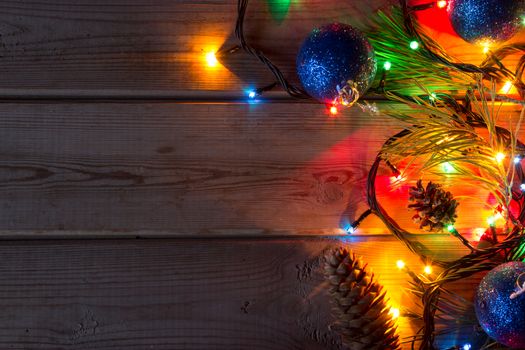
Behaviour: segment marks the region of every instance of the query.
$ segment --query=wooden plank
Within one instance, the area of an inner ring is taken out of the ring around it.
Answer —
[[[227,48],[236,44],[233,34],[236,17],[236,1],[214,0],[210,1],[166,0],[145,1],[137,0],[98,1],[76,0],[56,0],[48,2],[10,0],[0,3],[0,24],[2,31],[2,44],[0,48],[0,72],[3,78],[0,96],[46,96],[54,95],[63,96],[147,96],[152,93],[173,97],[186,96],[183,91],[234,91],[238,97],[244,87],[254,83],[261,84],[272,82],[271,76],[255,60],[244,54],[235,55],[215,69],[207,69],[204,58],[206,52]],[[296,50],[305,36],[315,25],[347,17],[363,16],[385,3],[385,0],[378,0],[364,8],[336,1],[317,1],[291,5],[286,21],[278,24],[268,9],[277,5],[263,1],[252,1],[247,29],[250,40],[270,53],[288,73],[293,73]],[[285,12],[274,9],[273,14],[279,17]]]
[[[54,236],[62,230],[66,236],[78,230],[119,235],[143,235],[139,231],[187,235],[269,235],[338,234],[348,220],[354,220],[365,208],[365,184],[369,169],[382,143],[401,126],[384,116],[371,117],[356,107],[335,118],[327,115],[324,107],[314,104],[262,104],[92,103],[33,103],[0,103],[0,183],[2,187],[0,229],[4,235],[18,235],[21,230],[38,230]],[[390,170],[382,169],[378,179],[378,191],[383,204],[404,228],[415,229],[407,204],[406,186],[395,192],[390,191]],[[458,228],[473,228],[484,225],[477,199],[461,203]],[[363,223],[362,232],[374,234],[385,233],[384,225],[371,217]],[[389,108],[405,108],[390,103]],[[516,116],[515,107],[508,112]],[[467,193],[475,197],[477,192]]]
[[[234,46],[237,42],[233,36],[236,16],[236,0],[213,0],[199,1],[177,0],[157,0],[153,1],[131,0],[102,1],[80,0],[58,0],[39,2],[28,0],[8,0],[0,2],[0,74],[2,78],[0,97],[117,97],[222,98],[242,97],[246,88],[252,86],[263,86],[274,81],[265,68],[248,55],[241,53],[223,58],[217,68],[206,68],[205,53]],[[286,76],[295,81],[295,56],[303,40],[314,27],[335,21],[341,21],[355,24],[367,19],[371,13],[397,1],[393,0],[380,0],[353,2],[330,0],[318,0],[305,2],[268,0],[264,1],[251,1],[247,18],[246,31],[249,41],[262,50],[281,67]],[[457,37],[445,32],[435,31],[431,34],[453,54],[463,61],[479,62],[482,58],[480,49],[466,44]]]
[[[384,126],[389,124],[384,118],[373,121],[356,107],[347,118],[331,119],[320,105],[277,104],[273,105],[148,103],[142,104],[112,103],[66,103],[58,104],[36,103],[0,103],[0,155],[0,182],[2,186],[0,228],[6,230],[171,230],[181,233],[208,235],[213,234],[274,234],[331,233],[338,229],[340,219],[351,193],[355,196],[362,190],[368,167],[388,131]]]
[[[129,240],[45,241],[3,242],[0,248],[2,278],[0,282],[0,347],[12,349],[150,349],[323,349],[340,349],[338,337],[327,328],[331,322],[329,301],[321,272],[321,257],[326,250],[341,244],[351,247],[366,260],[388,292],[393,306],[409,307],[412,299],[403,288],[408,286],[406,275],[393,267],[397,259],[403,258],[416,273],[423,268],[399,242],[390,237],[363,239],[353,237],[345,241],[313,239],[308,240]],[[464,252],[455,244],[436,236],[428,238],[441,249],[445,249],[449,258]],[[410,336],[415,328],[404,316],[397,320],[401,337]]]

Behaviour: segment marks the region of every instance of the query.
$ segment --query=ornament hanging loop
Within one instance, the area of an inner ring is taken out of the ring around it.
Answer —
[[[518,277],[516,283],[517,286],[515,292],[514,292],[510,294],[510,299],[514,299],[521,295],[521,294],[525,293],[525,280],[521,286],[520,283],[520,277],[522,277],[525,273],[521,273]]]
[[[358,91],[356,84],[352,80],[348,80],[342,87],[339,85],[336,86],[338,94],[338,96],[334,99],[333,104],[336,105],[341,105],[346,107],[350,107],[355,104],[358,100],[360,96],[359,89]]]

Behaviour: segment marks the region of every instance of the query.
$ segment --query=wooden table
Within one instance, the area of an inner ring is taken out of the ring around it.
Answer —
[[[241,52],[223,58],[217,68],[206,67],[205,53],[237,44],[233,35],[236,13],[235,0],[104,0],[5,0],[0,3],[0,209],[0,259],[0,349],[340,349],[338,337],[330,330],[329,302],[320,268],[323,251],[344,244],[364,256],[389,292],[393,306],[411,306],[406,275],[394,268],[397,259],[404,259],[416,272],[424,267],[374,217],[367,220],[356,234],[349,236],[341,228],[366,208],[364,188],[369,168],[381,144],[401,126],[386,116],[371,117],[354,107],[333,119],[320,104],[293,101],[277,91],[260,103],[246,103],[245,89],[273,82],[271,75],[251,57]],[[311,0],[295,1],[254,1],[250,4],[246,32],[250,42],[264,50],[295,82],[294,62],[298,46],[312,28],[336,20],[354,23],[388,4],[388,0],[360,1]],[[454,258],[466,252],[458,242],[443,234],[420,237],[436,251],[435,257]],[[402,225],[415,229],[406,206],[406,193],[393,194],[384,188],[383,200]],[[459,228],[484,227],[474,201],[460,206]],[[479,53],[463,49],[465,45],[447,33],[438,35],[450,51],[469,61],[479,59]],[[398,320],[401,338],[410,336],[418,327],[402,317]],[[475,286],[475,281],[464,281],[457,288],[469,295]],[[404,108],[393,104],[385,108]],[[381,176],[390,176],[385,168]]]

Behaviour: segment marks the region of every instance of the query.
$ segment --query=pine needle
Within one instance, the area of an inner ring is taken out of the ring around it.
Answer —
[[[380,11],[376,13],[372,19],[372,26],[365,30],[368,38],[374,48],[379,65],[379,69],[374,86],[378,86],[375,91],[380,93],[389,92],[404,96],[421,95],[421,91],[414,82],[418,82],[434,93],[442,92],[455,93],[466,90],[472,79],[473,74],[468,74],[433,59],[427,48],[447,60],[452,60],[440,45],[427,35],[421,33],[420,27],[416,28],[420,34],[420,38],[414,38],[405,30],[403,11],[398,7],[393,7],[390,15]],[[426,45],[420,45],[416,50],[410,47],[412,42],[417,42],[421,38]],[[388,71],[383,68],[384,62],[389,62],[391,66]]]
[[[408,113],[392,111],[384,111],[390,116],[407,123],[409,134],[384,146],[382,150],[382,156],[393,164],[408,163],[403,175],[407,177],[421,176],[425,174],[439,175],[435,168],[445,163],[453,164],[455,171],[446,175],[455,178],[457,182],[483,188],[493,194],[501,208],[508,208],[512,195],[512,180],[514,175],[513,156],[516,152],[517,131],[521,123],[521,117],[513,133],[511,131],[508,138],[502,137],[497,128],[497,123],[499,108],[495,108],[496,103],[494,89],[488,91],[479,80],[477,87],[467,92],[467,98],[471,101],[472,111],[479,120],[474,125],[440,100],[428,101],[421,97],[411,99],[390,95],[392,99],[405,103],[412,107],[412,111]],[[416,84],[422,93],[429,94],[428,90],[420,84]],[[506,160],[496,159],[499,152],[507,155]],[[486,128],[487,136],[479,134],[480,128]]]

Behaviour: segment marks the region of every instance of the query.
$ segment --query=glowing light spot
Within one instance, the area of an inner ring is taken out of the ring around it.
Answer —
[[[390,70],[392,66],[391,62],[387,61],[386,61],[383,66],[386,71]]]
[[[487,218],[487,222],[489,226],[493,227],[495,224],[495,218],[493,216],[489,216],[491,217]]]
[[[488,43],[484,43],[483,46],[483,53],[486,54],[489,52],[490,48],[490,44]]]
[[[257,95],[255,91],[251,90],[249,91],[248,92],[248,96],[250,99],[254,99],[256,96]]]
[[[451,137],[447,136],[446,137],[442,139],[435,143],[437,144],[439,144],[437,145],[444,143],[442,142],[446,142],[452,139]]]
[[[407,178],[400,173],[401,174],[399,174],[395,176],[391,176],[390,179],[390,183],[393,185],[398,185],[398,184],[407,180]]]
[[[269,11],[270,9],[270,14],[272,15],[273,19],[280,23],[285,20],[289,12],[290,7],[292,3],[292,0],[270,0],[272,1],[268,1]]]
[[[349,225],[349,226],[345,228],[346,233],[351,234],[355,233],[356,229],[353,226]]]
[[[447,229],[450,233],[455,232],[455,228],[454,225],[449,225],[448,224]]]
[[[444,172],[446,173],[450,173],[454,172],[455,168],[448,162],[446,162],[441,165]]]
[[[472,230],[473,234],[473,238],[477,241],[479,241],[484,234],[486,229],[484,228],[476,228]]]
[[[391,315],[392,319],[397,319],[400,315],[400,310],[398,308],[392,307],[391,306],[389,313]]]
[[[467,343],[463,345],[462,350],[471,350],[472,347],[471,344]]]
[[[335,106],[331,106],[329,110],[330,110],[330,114],[333,115],[337,115],[338,111],[337,107]]]
[[[525,191],[525,184],[521,184],[520,187],[521,191]]]
[[[424,273],[428,275],[430,275],[432,272],[432,267],[428,265],[424,267]]]
[[[217,66],[218,65],[218,61],[216,57],[216,53],[214,52],[208,52],[206,55],[205,59],[206,59],[207,66],[212,68]]]
[[[418,42],[414,40],[415,41],[411,41],[410,44],[410,48],[413,50],[417,50],[419,48],[419,44]]]
[[[514,163],[516,164],[520,163],[521,159],[519,156],[516,156],[514,159]]]
[[[406,265],[404,261],[402,260],[398,260],[396,263],[396,265],[398,269],[402,269],[405,268]]]
[[[441,9],[445,8],[447,5],[447,1],[445,0],[439,0],[441,1],[437,1],[437,7]]]
[[[504,153],[499,152],[499,153],[496,154],[495,158],[498,163],[501,163],[505,158],[506,157]]]
[[[501,93],[506,94],[508,94],[512,88],[513,86],[513,85],[511,81],[507,81],[501,89]]]

